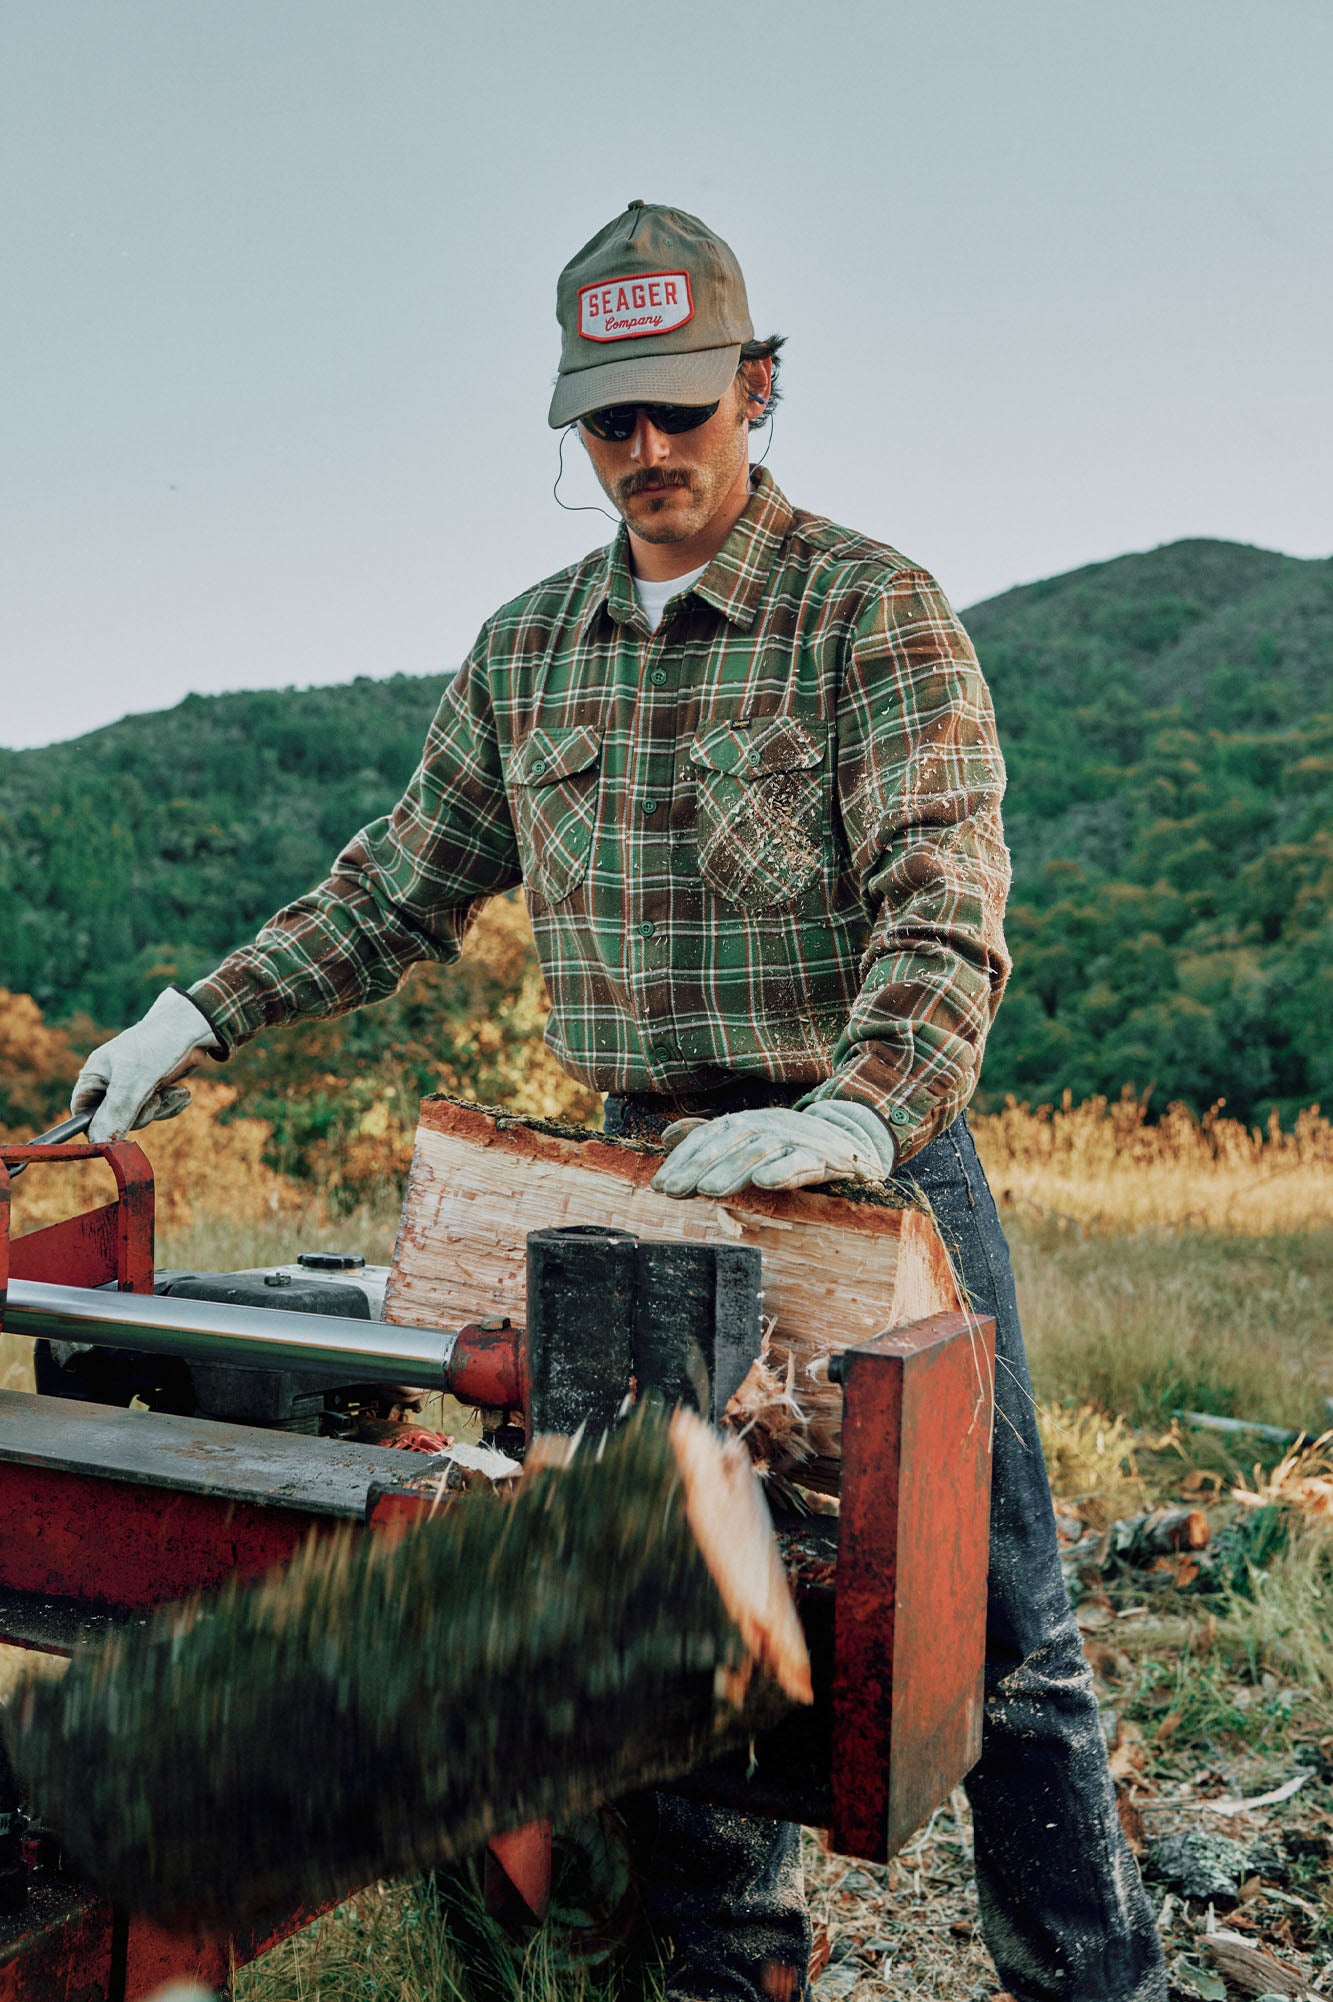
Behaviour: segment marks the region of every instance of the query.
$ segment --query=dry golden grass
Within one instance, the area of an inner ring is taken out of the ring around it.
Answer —
[[[1149,1124],[1147,1103],[1127,1088],[1117,1103],[1098,1097],[1075,1106],[1067,1095],[1060,1106],[1031,1109],[1010,1099],[1000,1114],[972,1116],[970,1121],[985,1168],[1001,1205],[1032,1219],[1061,1221],[1099,1232],[1198,1230],[1259,1236],[1333,1227],[1333,1126],[1316,1105],[1299,1113],[1292,1131],[1283,1132],[1275,1115],[1266,1129],[1250,1129],[1215,1108],[1200,1120],[1184,1105],[1172,1105],[1156,1124]]]
[[[188,1228],[198,1214],[226,1218],[254,1229],[308,1207],[311,1196],[266,1166],[262,1156],[271,1131],[264,1121],[242,1117],[223,1125],[222,1116],[238,1097],[232,1086],[206,1078],[193,1084],[193,1105],[180,1117],[150,1124],[131,1136],[145,1151],[154,1169],[157,1228],[163,1235]],[[100,1162],[30,1166],[14,1188],[12,1228],[17,1235],[114,1198],[112,1172]]]
[[[1256,1467],[1252,1485],[1242,1479],[1231,1489],[1231,1498],[1249,1510],[1277,1507],[1296,1512],[1308,1520],[1333,1519],[1333,1431],[1325,1431],[1318,1438],[1292,1446],[1268,1472]]]
[[[1029,1357],[1038,1399],[1078,1407],[1091,1403],[1145,1427],[1163,1429],[1176,1408],[1201,1410],[1319,1433],[1327,1422],[1323,1399],[1333,1394],[1333,1230],[1263,1238],[1200,1232],[1111,1236],[1006,1218]]]
[[[1084,1523],[1101,1529],[1114,1520],[1137,1513],[1148,1506],[1149,1487],[1139,1469],[1135,1433],[1121,1415],[1109,1413],[1090,1403],[1075,1407],[1046,1402],[1037,1406],[1038,1429],[1053,1493],[1065,1504],[1075,1506]]]
[[[1220,1624],[1224,1642],[1232,1631],[1270,1669],[1328,1695],[1333,1695],[1333,1431],[1286,1453],[1270,1471],[1256,1465],[1251,1478],[1234,1484],[1230,1498],[1248,1512],[1280,1510],[1286,1525],[1287,1538],[1281,1562],[1254,1576],[1253,1598]]]

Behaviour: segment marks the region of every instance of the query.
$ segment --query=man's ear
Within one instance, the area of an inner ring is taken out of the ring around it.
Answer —
[[[748,421],[756,421],[762,418],[771,394],[773,366],[771,357],[763,357],[742,363],[739,373],[744,403],[744,412]]]

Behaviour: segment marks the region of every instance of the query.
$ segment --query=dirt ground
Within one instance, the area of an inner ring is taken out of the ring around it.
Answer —
[[[1295,1766],[1244,1756],[1228,1763],[1225,1772],[1182,1759],[1179,1774],[1151,1791],[1122,1787],[1121,1799],[1142,1860],[1167,1959],[1173,1996],[1221,2002],[1226,1995],[1333,1993],[1333,1901],[1329,1861],[1333,1848],[1333,1790],[1317,1765]],[[883,1868],[828,1855],[812,1831],[806,1838],[807,1881],[817,1930],[814,1993],[823,2002],[865,2002],[891,1994],[899,2002],[988,2002],[1002,1991],[981,1937],[971,1865],[971,1823],[961,1789],[901,1855]],[[1270,1807],[1229,1814],[1209,1811],[1209,1798],[1262,1797],[1298,1774],[1306,1775],[1296,1794]],[[1194,1862],[1196,1894],[1216,1878],[1211,1895],[1191,1895],[1178,1879],[1173,1887],[1154,1868],[1155,1856]],[[1225,1977],[1217,1963],[1233,1934],[1250,1953],[1232,1951]],[[1184,1859],[1167,1839],[1189,1836]]]
[[[883,1868],[828,1854],[816,1832],[806,1832],[805,1857],[808,1892],[815,1929],[815,1995],[849,2002],[891,1994],[905,2002],[928,1997],[933,2002],[981,2002],[999,1990],[995,1972],[981,1939],[971,1864],[971,1819],[961,1788],[900,1856]]]

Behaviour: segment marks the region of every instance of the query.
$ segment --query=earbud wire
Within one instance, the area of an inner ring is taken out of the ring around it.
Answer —
[[[563,456],[565,440],[574,427],[572,423],[561,430],[559,446],[559,469],[552,490],[552,494],[558,506],[569,512],[600,512],[619,528],[620,518],[597,504],[571,504],[564,502],[559,493],[559,488],[565,472]]]

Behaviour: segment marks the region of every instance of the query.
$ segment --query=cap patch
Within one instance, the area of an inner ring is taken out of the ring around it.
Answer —
[[[627,275],[579,288],[579,332],[583,339],[603,342],[656,336],[676,329],[693,318],[694,306],[688,274],[682,271]]]

